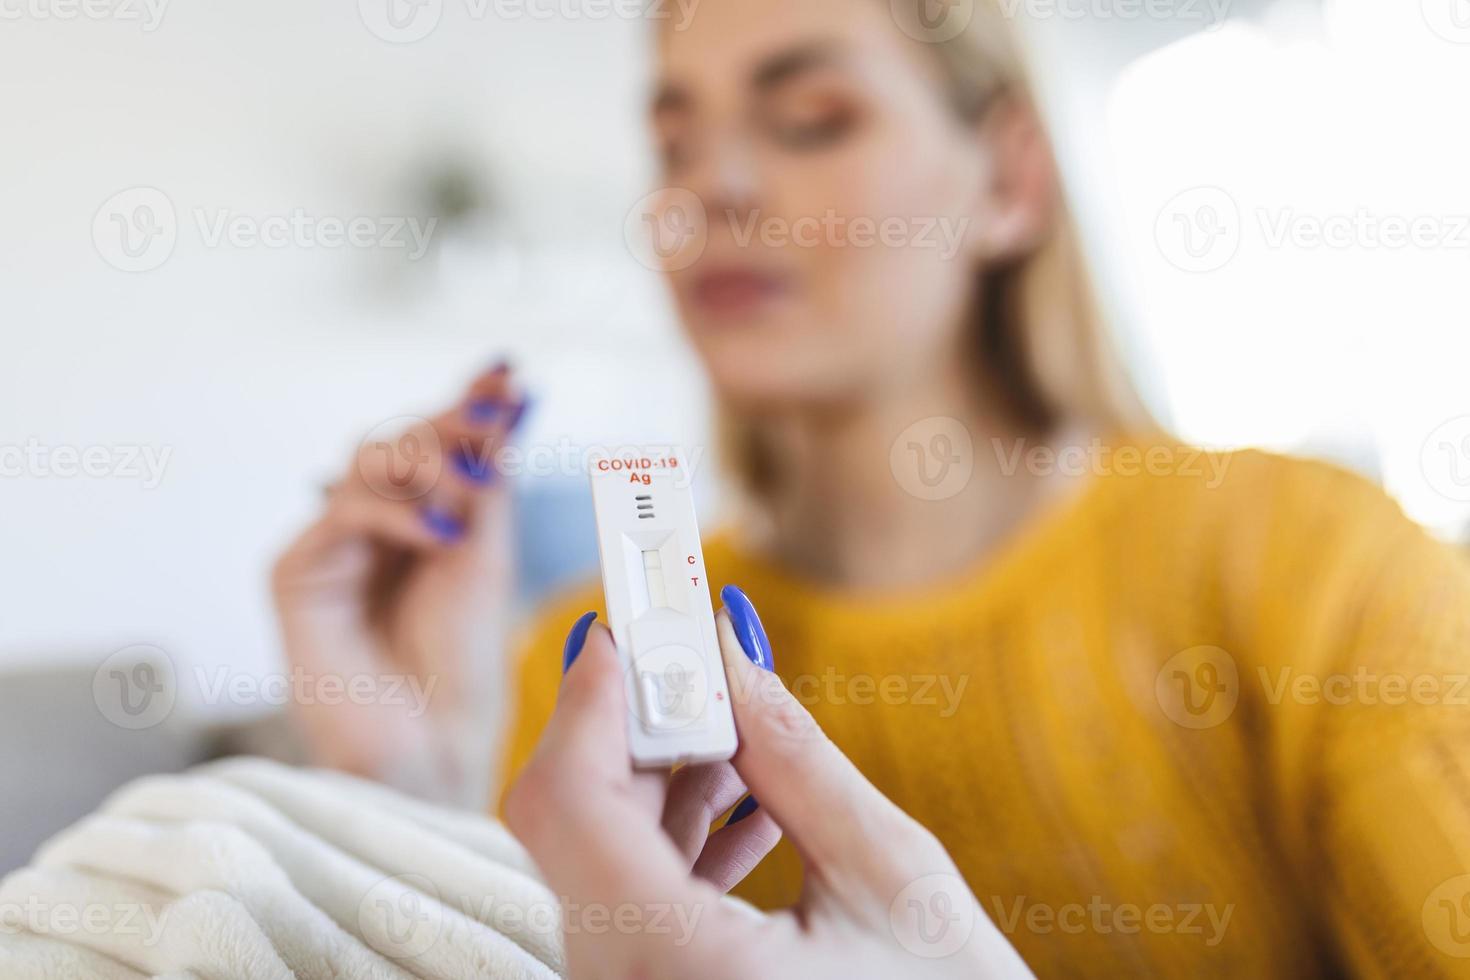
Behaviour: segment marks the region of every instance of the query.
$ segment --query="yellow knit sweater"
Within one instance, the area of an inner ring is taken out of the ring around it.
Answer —
[[[737,583],[751,596],[769,632],[779,673],[838,745],[885,794],[938,834],[989,914],[1040,976],[1284,977],[1470,975],[1470,565],[1420,530],[1374,487],[1329,466],[1246,452],[1178,466],[1179,473],[1098,476],[1076,497],[1039,518],[982,567],[956,579],[899,595],[841,594],[798,581],[722,536],[706,542],[711,586]],[[564,635],[577,614],[603,605],[595,583],[549,609],[528,645],[506,771],[523,766],[556,699]],[[766,908],[792,903],[801,887],[798,857],[785,841],[736,892]]]

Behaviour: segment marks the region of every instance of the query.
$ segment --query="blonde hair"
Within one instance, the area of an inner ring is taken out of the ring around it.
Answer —
[[[1063,201],[1056,209],[1051,230],[1037,247],[1011,261],[977,272],[976,299],[970,315],[980,383],[988,383],[1022,430],[1037,434],[1051,432],[1061,420],[1078,420],[1106,432],[1155,432],[1158,428],[1133,387],[1115,351],[1089,275],[1076,223]],[[1018,34],[994,0],[975,0],[967,25],[955,36],[923,41],[941,67],[953,110],[966,122],[978,123],[999,101],[1035,102]],[[748,492],[767,490],[776,475],[755,431],[725,411],[719,426],[726,461]],[[895,19],[911,37],[925,37],[918,10],[931,0],[888,0]]]

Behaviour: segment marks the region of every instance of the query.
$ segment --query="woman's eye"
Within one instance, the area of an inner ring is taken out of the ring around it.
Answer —
[[[819,113],[773,119],[769,125],[768,129],[777,141],[788,148],[796,150],[811,150],[823,148],[839,141],[850,132],[856,121],[855,114],[842,108]]]

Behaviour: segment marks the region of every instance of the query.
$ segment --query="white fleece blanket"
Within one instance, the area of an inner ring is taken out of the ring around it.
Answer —
[[[0,881],[0,976],[6,980],[164,977],[170,980],[286,980],[293,978],[553,978],[564,972],[559,906],[519,844],[499,824],[472,814],[441,809],[340,774],[293,769],[261,760],[234,758],[177,776],[147,777],[116,792],[99,811],[44,844],[30,866]]]

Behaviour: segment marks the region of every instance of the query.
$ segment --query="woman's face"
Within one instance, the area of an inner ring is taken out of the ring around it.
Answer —
[[[702,0],[685,29],[664,28],[661,38],[660,81],[652,113],[666,186],[692,192],[702,204],[709,236],[669,265],[668,275],[683,323],[724,399],[751,409],[800,403],[831,404],[862,397],[892,383],[910,383],[959,355],[981,249],[975,225],[983,220],[991,157],[975,126],[963,123],[950,108],[937,57],[898,30],[883,0]],[[675,225],[688,219],[683,211],[660,218]]]

